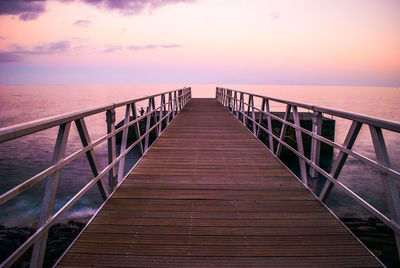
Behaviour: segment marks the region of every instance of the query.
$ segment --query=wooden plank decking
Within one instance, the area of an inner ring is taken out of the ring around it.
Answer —
[[[72,247],[60,263],[59,267],[76,266],[111,266],[172,267],[176,266],[195,267],[227,266],[322,267],[376,267],[380,265],[374,258],[342,225],[337,219],[302,186],[248,130],[214,99],[192,99],[156,142]]]

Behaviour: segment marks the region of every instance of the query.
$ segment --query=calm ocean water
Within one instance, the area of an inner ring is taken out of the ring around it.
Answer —
[[[59,114],[140,97],[187,86],[192,86],[192,97],[215,97],[215,85],[200,85],[4,85],[0,86],[0,127],[8,126]],[[296,101],[358,113],[392,121],[400,122],[400,89],[385,87],[336,87],[314,86],[276,86],[254,85],[220,85],[226,87],[251,92],[267,96]],[[50,162],[57,132],[55,128],[26,137],[0,144],[0,193],[3,193],[47,167]],[[358,161],[350,157],[339,179],[386,214],[387,208],[380,175]],[[32,225],[37,221],[44,187],[42,182],[1,206],[0,225],[12,226],[21,225]],[[62,170],[57,196],[56,208],[60,208],[72,196],[92,177],[86,158],[82,158],[75,161]],[[348,198],[335,189],[328,200],[328,205],[341,217],[369,217],[367,213]],[[77,218],[91,215],[101,203],[100,195],[95,187],[76,205],[70,209],[67,218]],[[392,166],[400,170],[400,136],[388,132],[384,132]],[[354,148],[358,152],[375,159],[373,147],[368,128],[364,126]],[[104,134],[106,130],[105,115],[89,117],[87,123],[92,140]],[[335,140],[339,143],[343,141],[351,122],[334,118],[336,122]],[[81,147],[76,131],[73,127],[67,148],[67,154]],[[95,151],[102,167],[105,167],[107,159],[106,143]],[[283,105],[272,105],[272,111],[284,110]],[[123,120],[123,110],[118,110],[117,121]],[[139,157],[133,152],[130,156],[131,164]]]

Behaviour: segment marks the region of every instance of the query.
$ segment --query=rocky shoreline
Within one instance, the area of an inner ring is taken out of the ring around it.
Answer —
[[[396,244],[394,239],[393,232],[390,228],[386,226],[377,218],[372,217],[365,220],[357,218],[340,218],[352,232],[388,267],[400,267],[399,260],[397,256]],[[55,225],[50,229],[45,261],[44,267],[51,267],[85,226],[85,222],[71,220],[65,223],[59,223]],[[5,227],[0,225],[0,260],[3,261],[22,243],[35,231],[35,229],[26,227]],[[20,258],[14,267],[29,267],[29,262],[31,250]]]
[[[43,267],[52,267],[57,260],[84,227],[85,223],[77,221],[71,220],[65,223],[60,223],[56,224],[50,228],[45,259]],[[5,227],[0,225],[0,261],[3,261],[15,250],[35,232],[35,228],[23,227]],[[30,248],[14,265],[14,267],[29,267],[29,262],[32,250]]]

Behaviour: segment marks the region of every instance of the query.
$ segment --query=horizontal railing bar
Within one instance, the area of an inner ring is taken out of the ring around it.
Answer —
[[[51,166],[27,180],[13,188],[8,191],[0,196],[0,205],[3,204],[15,196],[31,187],[45,178],[59,170],[69,163],[88,151],[127,128],[141,120],[151,114],[155,111],[161,108],[161,106],[156,109],[150,112],[146,113],[139,117],[131,121],[127,124],[122,126],[121,127],[98,139],[87,146],[73,153],[56,164]],[[150,130],[143,134],[140,140],[142,140],[144,136],[151,132]],[[162,120],[164,120],[164,116]]]
[[[347,119],[352,120],[388,130],[395,132],[400,132],[400,124],[395,122],[376,118],[371,117],[364,115],[348,112],[341,111],[330,108],[318,106],[311,105],[290,101],[283,100],[275,98],[267,97],[256,94],[252,94],[241,91],[235,90],[230,90],[245,94],[250,95],[264,99],[267,99],[273,101],[287,104],[300,107],[314,111],[325,113],[335,116]],[[231,99],[233,97],[227,96]],[[225,88],[220,88],[223,89]]]
[[[275,115],[271,113],[267,113],[266,111],[263,111],[258,108],[254,106],[249,106],[266,115],[268,115],[284,124],[301,131],[311,137],[315,138],[320,141],[337,149],[373,167],[386,174],[393,176],[395,179],[400,180],[400,173],[379,163],[360,154],[354,151],[348,149],[339,144],[336,143],[322,136],[320,136],[308,130],[298,126]],[[249,120],[258,124],[255,120],[245,113],[244,114]],[[238,111],[242,114],[242,111]],[[247,105],[247,103],[243,103]]]
[[[270,135],[276,140],[291,151],[297,156],[304,160],[308,165],[316,169],[322,175],[327,179],[336,185],[337,185],[348,194],[355,200],[369,211],[380,219],[395,231],[400,233],[400,225],[394,221],[388,218],[382,213],[376,209],[346,186],[339,181],[335,179],[321,168],[317,165],[316,165],[310,160],[304,156],[297,152],[298,151],[285,142],[281,140],[264,127],[257,122],[255,122],[261,129]],[[250,118],[245,114],[246,117]]]
[[[166,94],[177,91],[182,90],[189,89],[184,87],[184,89],[180,89],[157,94],[145,97],[122,102],[98,107],[87,109],[55,116],[48,117],[41,119],[19,124],[6,127],[0,129],[0,143],[20,137],[28,135],[39,131],[47,129],[66,123],[85,117],[104,112],[108,110],[126,105]],[[187,91],[177,96],[177,98],[186,95],[190,91]]]
[[[266,115],[268,115],[284,124],[301,131],[305,134],[320,141],[341,151],[373,167],[378,169],[382,172],[392,176],[400,181],[400,173],[379,163],[345,147],[330,140],[324,137],[314,133],[313,132],[298,126],[275,115],[261,110],[254,106],[254,108]],[[248,119],[254,122],[252,118],[247,115],[246,116]]]
[[[8,267],[12,265],[27,250],[54,224],[56,220],[60,217],[71,207],[88,191],[105,175],[124,157],[143,139],[146,134],[144,134],[131,145],[113,161],[108,165],[94,178],[87,184],[72,198],[60,209],[52,216],[47,220],[46,224],[38,228],[38,230],[32,235],[16,250],[1,264],[1,267]],[[150,128],[148,132],[150,132],[153,130],[173,112],[170,111],[160,120]],[[108,139],[107,135],[102,138]],[[109,134],[117,132],[115,131]]]

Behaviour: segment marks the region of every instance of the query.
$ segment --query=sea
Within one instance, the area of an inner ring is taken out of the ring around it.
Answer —
[[[240,90],[265,96],[305,103],[369,116],[389,121],[400,122],[400,88],[390,87],[309,86],[256,85],[172,84],[118,85],[114,84],[98,85],[74,85],[0,85],[0,128],[16,125],[43,118],[151,95],[185,87],[191,87],[193,98],[215,98],[216,86]],[[47,130],[0,144],[0,195],[41,171],[50,165],[58,128],[52,128]],[[388,209],[383,184],[384,177],[360,161],[349,157],[339,178],[344,184],[388,216]],[[37,224],[45,185],[43,181],[0,206],[0,225],[8,227],[31,227]],[[55,204],[55,211],[61,207],[93,177],[87,159],[83,156],[65,167],[61,172]],[[371,214],[342,192],[334,187],[327,201],[327,205],[340,217],[369,218]],[[98,209],[102,202],[98,189],[94,187],[75,205],[64,215],[64,219],[71,220],[87,219]],[[393,169],[400,170],[400,134],[384,131],[385,140]],[[354,146],[355,151],[372,159],[376,159],[368,127],[364,125]],[[105,113],[87,118],[86,122],[92,141],[106,133]],[[326,115],[336,121],[335,134],[335,141],[342,144],[352,121]],[[76,130],[73,126],[67,146],[67,155],[82,147]],[[102,168],[107,165],[107,143],[94,150]],[[126,171],[130,169],[139,158],[138,151],[129,155]],[[284,111],[285,106],[279,103],[271,103],[271,111]],[[117,122],[122,121],[124,116],[124,108],[117,110]],[[146,107],[147,103],[139,103],[137,108]],[[334,157],[338,152],[334,150]]]

